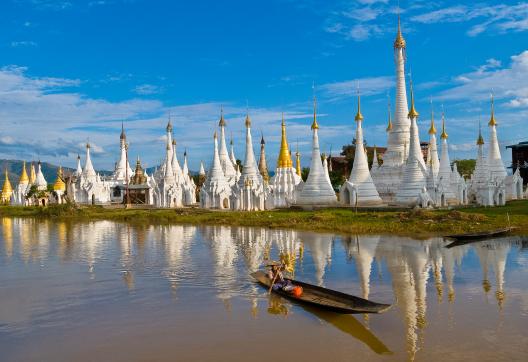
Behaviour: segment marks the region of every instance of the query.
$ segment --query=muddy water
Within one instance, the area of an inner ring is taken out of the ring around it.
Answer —
[[[448,248],[442,238],[422,240],[390,236],[341,236],[289,230],[231,227],[161,226],[140,227],[111,222],[71,223],[4,218],[0,222],[0,361],[152,361],[203,361],[336,360],[462,360],[497,361],[526,360],[528,355],[528,243],[520,237],[508,237]],[[393,305],[385,314],[345,316],[304,307],[271,295],[252,281],[249,274],[270,259],[284,259],[295,278]]]

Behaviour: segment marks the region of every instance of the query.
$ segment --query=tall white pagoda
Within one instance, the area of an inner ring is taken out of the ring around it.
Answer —
[[[394,119],[393,121],[389,118],[387,149],[383,156],[383,163],[372,176],[381,197],[387,202],[391,201],[395,194],[403,177],[403,167],[407,158],[408,154],[407,146],[410,141],[410,126],[411,122],[408,118],[408,107],[406,90],[405,71],[405,55],[406,43],[401,31],[400,19],[398,16],[398,30],[396,38],[394,42],[394,55],[396,66],[396,99]]]

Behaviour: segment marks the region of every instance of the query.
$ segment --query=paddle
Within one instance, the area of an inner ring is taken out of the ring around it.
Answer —
[[[272,289],[274,284],[276,280],[279,275],[281,269],[283,265],[281,262],[278,267],[278,271],[275,274],[269,289],[268,292],[268,294],[271,294]],[[273,266],[272,269],[273,271]]]
[[[272,281],[272,282],[268,291],[268,294],[271,294],[272,289],[275,282],[279,274],[280,270],[279,268],[279,271],[277,273],[276,272],[274,277]]]

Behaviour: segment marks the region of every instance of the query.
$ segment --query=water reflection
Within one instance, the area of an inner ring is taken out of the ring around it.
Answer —
[[[435,325],[439,325],[439,319],[428,310],[428,303],[453,329],[456,324],[454,305],[471,307],[472,299],[479,295],[489,302],[488,295],[493,292],[497,313],[508,306],[509,292],[507,278],[509,265],[517,265],[520,273],[526,278],[526,241],[517,237],[501,238],[449,248],[441,237],[419,241],[395,236],[358,236],[344,237],[298,231],[218,226],[202,227],[187,225],[160,225],[138,226],[102,221],[78,223],[1,218],[0,268],[13,271],[6,278],[0,272],[0,283],[14,284],[17,272],[31,278],[26,265],[38,264],[44,274],[48,264],[60,269],[60,264],[81,266],[85,272],[75,276],[77,282],[113,280],[117,275],[128,292],[148,296],[147,291],[155,280],[164,280],[176,303],[182,293],[208,301],[213,294],[231,315],[240,301],[248,304],[252,320],[261,320],[262,313],[287,318],[301,310],[361,342],[378,354],[387,354],[391,351],[374,333],[384,331],[378,327],[385,318],[397,318],[400,327],[391,326],[391,332],[404,337],[404,349],[407,360],[414,360],[419,352],[427,349],[426,330],[430,327],[429,320],[433,315]],[[249,275],[271,259],[284,261],[293,277],[320,285],[326,285],[373,300],[396,304],[386,316],[365,316],[362,323],[352,316],[343,316],[294,305],[277,296],[268,296],[267,292],[253,283]],[[0,311],[0,336],[20,327],[5,317],[9,310]],[[526,287],[516,285],[513,294],[522,298],[509,306],[526,311]],[[39,311],[31,310],[25,322],[31,324],[43,307],[39,303]],[[508,257],[513,253],[518,262],[508,264]],[[465,298],[461,300],[457,296],[457,288],[463,291]],[[478,284],[478,295],[470,287]],[[54,280],[52,284],[60,284],[60,280]],[[13,285],[9,292],[17,291]],[[4,297],[0,294],[0,306]],[[446,302],[447,310],[441,308]]]

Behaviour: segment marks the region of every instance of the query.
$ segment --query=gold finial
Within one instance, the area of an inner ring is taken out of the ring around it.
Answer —
[[[479,146],[484,145],[484,140],[482,136],[481,129],[481,123],[479,118],[479,134],[476,144]]]
[[[437,131],[435,127],[434,120],[434,115],[433,104],[432,97],[430,101],[431,107],[431,125],[429,131],[428,130],[429,135],[432,135],[437,133]]]
[[[398,13],[398,25],[397,36],[394,42],[394,48],[398,49],[402,49],[406,47],[406,43],[404,38],[403,38],[401,30],[401,25],[400,16]]]
[[[219,122],[219,126],[221,127],[225,127],[226,125],[223,112],[223,104],[221,107],[221,116]]]
[[[410,80],[411,104],[411,109],[409,110],[408,117],[410,119],[414,119],[418,117],[419,115],[415,108],[414,99],[413,85],[412,78]]]
[[[26,163],[27,162],[23,161],[23,166],[21,175],[19,180],[19,184],[28,184],[29,180],[29,178],[26,169]]]
[[[121,141],[122,140],[126,140],[126,136],[124,128],[124,123],[122,120],[122,128],[120,136]]]
[[[171,113],[169,110],[169,116],[168,123],[166,129],[167,132],[172,132],[173,130],[172,124],[171,121]]]
[[[57,171],[57,178],[53,186],[53,190],[56,191],[64,191],[66,190],[66,186],[63,180],[62,181],[63,175],[62,168],[60,165]]]
[[[490,120],[488,124],[488,126],[496,126],[497,124],[494,114],[494,96],[495,95],[491,94],[491,116]]]
[[[359,84],[357,88],[358,100],[358,104],[357,113],[355,117],[355,121],[362,121],[364,119],[361,113],[360,95],[359,86]]]
[[[34,165],[32,162],[30,170],[30,180],[29,180],[31,184],[34,184],[36,180],[36,174]]]
[[[11,202],[10,201],[11,196],[13,192],[12,186],[9,179],[8,175],[8,171],[6,167],[5,172],[5,179],[1,195],[2,202],[7,203]]]
[[[392,127],[391,110],[390,97],[388,97],[388,126],[387,124],[386,132],[390,132],[392,130],[393,126]]]
[[[284,119],[284,114],[282,114],[281,131],[281,142],[278,161],[277,162],[277,168],[285,168],[292,167],[293,163],[291,159],[291,155],[290,153],[286,135],[286,127]]]
[[[296,172],[298,176],[301,176],[301,167],[300,154],[297,149],[295,156],[296,154]]]
[[[251,120],[248,112],[246,115],[245,122],[245,124],[246,128],[250,128],[251,126]]]
[[[215,129],[214,135],[215,136],[213,136],[216,141],[217,137],[217,132]]]
[[[313,122],[311,126],[311,129],[314,130],[319,129],[319,128],[316,117],[316,111],[317,103],[316,98],[314,95],[313,106]]]
[[[448,138],[448,134],[446,133],[445,126],[445,116],[443,110],[442,113],[442,130],[441,137],[442,139],[446,139]]]

